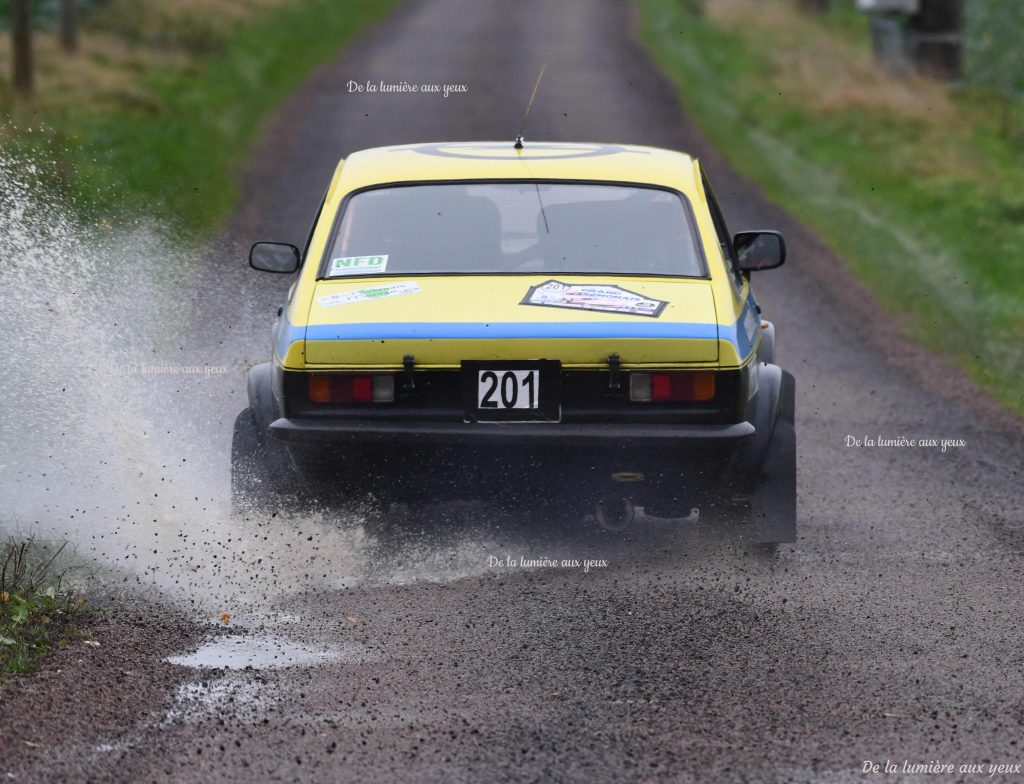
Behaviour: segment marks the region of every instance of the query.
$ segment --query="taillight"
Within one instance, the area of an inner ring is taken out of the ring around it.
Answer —
[[[700,372],[630,373],[630,400],[636,402],[656,402],[679,401],[700,402],[713,400],[715,396],[715,372]]]
[[[317,403],[375,403],[392,402],[394,398],[394,375],[361,375],[360,374],[309,374],[308,379],[308,392],[310,401]]]

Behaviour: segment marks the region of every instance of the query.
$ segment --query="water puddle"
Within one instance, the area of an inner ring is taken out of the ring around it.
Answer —
[[[316,666],[330,662],[361,663],[380,659],[361,644],[349,641],[327,647],[310,645],[275,634],[217,636],[208,640],[193,652],[167,657],[168,662],[201,670],[231,670],[222,676],[185,683],[180,686],[171,706],[160,721],[160,727],[180,722],[195,723],[212,716],[253,723],[258,722],[277,701],[282,685],[272,676],[263,676],[260,671]]]
[[[222,636],[209,640],[193,652],[172,656],[165,659],[170,663],[195,668],[228,669],[275,669],[310,666],[337,660],[354,661],[363,661],[369,658],[364,646],[348,643],[329,649],[308,645],[283,637],[268,635]]]

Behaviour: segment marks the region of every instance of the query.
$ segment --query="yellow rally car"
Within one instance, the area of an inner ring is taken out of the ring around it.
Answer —
[[[441,143],[373,149],[351,154],[336,170],[304,250],[278,243],[256,243],[249,260],[256,270],[298,274],[273,330],[273,361],[250,370],[248,407],[236,420],[232,456],[233,496],[237,503],[268,502],[298,488],[330,488],[396,500],[406,496],[485,497],[513,502],[547,496],[574,500],[613,531],[632,521],[637,505],[658,516],[741,509],[756,540],[770,544],[796,540],[794,380],[774,363],[774,327],[763,319],[750,286],[750,272],[781,266],[786,250],[781,235],[764,230],[731,236],[699,163],[683,153],[639,146],[553,143]]]

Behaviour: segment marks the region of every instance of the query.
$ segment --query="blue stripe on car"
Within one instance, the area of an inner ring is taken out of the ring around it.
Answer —
[[[474,322],[400,322],[396,323],[365,323],[310,326],[306,334],[306,340],[354,340],[451,339],[624,338],[717,339],[719,325],[702,323],[625,323],[591,322],[570,323]]]
[[[758,321],[752,302],[748,298],[738,322],[728,326],[711,323],[673,322],[669,323],[553,322],[528,323],[516,322],[409,322],[318,325],[306,327],[287,325],[281,331],[278,343],[278,355],[284,357],[292,342],[300,340],[326,341],[398,340],[465,339],[572,339],[576,338],[621,339],[640,338],[728,340],[735,345],[741,358],[749,353],[756,338],[756,329],[752,332],[749,325]]]

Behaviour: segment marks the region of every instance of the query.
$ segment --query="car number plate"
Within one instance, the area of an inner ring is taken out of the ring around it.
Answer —
[[[528,361],[463,361],[462,366],[462,381],[465,422],[515,422],[560,421],[560,363],[556,360],[532,360]]]

